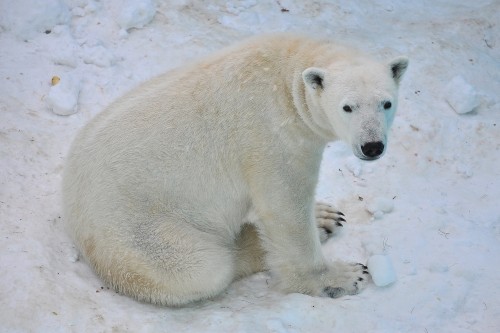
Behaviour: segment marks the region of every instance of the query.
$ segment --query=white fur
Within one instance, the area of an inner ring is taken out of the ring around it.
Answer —
[[[198,63],[172,71],[148,82],[115,102],[88,124],[77,136],[69,154],[63,184],[65,216],[70,231],[83,255],[101,277],[116,290],[141,300],[163,305],[180,305],[218,295],[236,278],[268,268],[280,290],[335,297],[358,292],[367,283],[362,266],[328,262],[322,255],[318,230],[314,222],[314,193],[323,150],[327,142],[338,139],[350,142],[356,155],[363,158],[359,146],[370,140],[385,140],[397,104],[397,85],[408,60],[401,58],[395,62],[402,70],[391,71],[391,65],[377,64],[354,51],[326,42],[284,35],[255,38],[224,50]],[[380,103],[386,100],[393,102],[392,110],[383,110]],[[349,114],[341,109],[347,103],[357,107]],[[322,218],[338,216],[321,208]]]

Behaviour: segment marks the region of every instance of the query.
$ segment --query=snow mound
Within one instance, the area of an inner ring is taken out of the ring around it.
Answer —
[[[465,79],[461,76],[456,76],[448,83],[445,89],[445,100],[452,108],[456,113],[461,114],[469,113],[479,106],[479,100],[475,88],[465,81]]]
[[[397,278],[391,259],[385,255],[374,255],[369,258],[367,265],[369,273],[371,274],[373,282],[376,286],[381,287],[387,286],[395,282]]]
[[[153,0],[149,0],[137,1],[129,0],[124,2],[121,12],[118,17],[117,22],[122,29],[126,31],[133,28],[142,28],[153,20],[156,12],[156,2]]]
[[[393,200],[392,200],[388,198],[379,197],[374,199],[367,203],[366,207],[367,211],[371,213],[373,217],[377,219],[382,217],[385,214],[392,212],[392,211],[394,207]]]
[[[116,59],[113,53],[109,49],[102,45],[96,45],[94,46],[87,46],[83,48],[83,60],[85,64],[92,64],[102,68],[110,67],[116,63]]]
[[[64,116],[73,114],[78,111],[78,100],[82,82],[72,75],[67,75],[60,78],[55,76],[52,80],[53,84],[50,89],[46,101],[48,106],[55,114]]]
[[[57,25],[70,23],[71,13],[67,5],[61,0],[44,0],[42,5],[38,0],[24,0],[22,6],[14,6],[10,1],[2,1],[0,4],[0,27],[6,30],[11,31],[18,37],[24,40],[29,40],[33,38],[39,33],[49,33]]]
[[[347,160],[345,164],[346,168],[352,173],[354,177],[358,177],[361,175],[362,171],[362,164],[358,157],[350,156],[352,157],[347,158]]]

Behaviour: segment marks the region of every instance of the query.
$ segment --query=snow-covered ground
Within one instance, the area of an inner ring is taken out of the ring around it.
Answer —
[[[500,4],[497,0],[439,0],[407,1],[385,0],[296,1],[108,0],[19,0],[0,3],[0,332],[424,332],[500,332],[500,30],[498,23]],[[266,272],[236,282],[217,299],[181,309],[163,308],[137,302],[107,289],[84,262],[76,260],[77,254],[62,225],[60,198],[60,184],[65,154],[77,130],[113,100],[146,79],[250,35],[273,31],[296,31],[343,41],[386,59],[406,53],[412,62],[401,86],[399,110],[392,130],[388,153],[379,161],[367,163],[357,160],[343,144],[333,144],[326,150],[317,196],[337,205],[349,217],[342,233],[324,245],[325,256],[364,262],[373,254],[387,254],[392,261],[398,280],[385,288],[372,285],[360,295],[338,299],[316,298],[298,294],[284,295],[270,289]]]

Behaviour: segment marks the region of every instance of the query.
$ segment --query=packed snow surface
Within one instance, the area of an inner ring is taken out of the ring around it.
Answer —
[[[498,24],[499,0],[463,1],[326,0],[312,1],[202,1],[198,0],[144,1],[50,0],[0,1],[0,252],[0,332],[412,332],[500,332],[500,103],[500,29]],[[322,246],[327,259],[366,262],[374,253],[389,255],[399,281],[380,289],[373,283],[359,295],[333,299],[294,294],[285,295],[273,290],[269,275],[263,272],[234,283],[218,298],[184,308],[164,308],[140,303],[109,290],[79,256],[64,229],[60,200],[61,176],[68,148],[78,130],[108,104],[143,81],[251,35],[278,30],[331,38],[355,46],[387,61],[397,55],[408,55],[411,64],[401,86],[399,108],[389,139],[387,154],[375,162],[355,160],[347,144],[331,143],[325,152],[317,192],[317,199],[335,204],[348,218],[341,233]],[[54,76],[61,78],[56,85],[51,81]]]

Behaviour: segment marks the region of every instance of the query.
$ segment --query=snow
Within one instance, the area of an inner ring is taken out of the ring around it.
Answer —
[[[81,83],[77,78],[68,75],[61,78],[55,75],[51,81],[52,85],[46,99],[48,107],[57,115],[70,115],[75,113],[79,110],[77,109]]]
[[[150,23],[154,16],[156,12],[156,3],[152,0],[146,0],[140,1],[128,0],[120,4],[120,8],[121,7],[117,22],[122,29],[128,30],[132,28],[141,28]]]
[[[392,200],[388,198],[381,197],[377,197],[372,200],[367,204],[366,209],[372,214],[374,218],[378,219],[383,217],[383,215],[392,212],[392,211],[394,207],[393,200]]]
[[[396,273],[392,264],[390,257],[386,255],[372,255],[368,260],[367,264],[369,272],[375,285],[379,287],[384,287],[389,285],[395,282],[397,278]]]
[[[498,15],[500,4],[496,0],[350,1],[212,1],[208,4],[200,0],[138,1],[47,0],[42,7],[37,0],[0,1],[0,259],[0,332],[441,332],[500,332],[500,209],[497,201],[500,196],[500,64]],[[318,199],[335,204],[348,217],[342,232],[322,246],[325,257],[365,263],[372,254],[389,255],[399,281],[381,289],[372,284],[360,294],[333,300],[297,294],[284,295],[271,289],[270,277],[264,272],[236,282],[218,298],[186,308],[172,309],[143,304],[108,290],[85,263],[81,261],[63,227],[60,202],[60,181],[67,150],[78,129],[116,98],[147,79],[251,35],[273,31],[292,31],[340,40],[387,60],[402,54],[410,57],[410,66],[401,85],[399,107],[384,157],[374,162],[355,161],[347,145],[333,142],[325,152],[317,194]],[[458,75],[467,83],[457,85],[454,92],[471,100],[470,85],[481,101],[472,113],[458,114],[452,111],[446,99],[446,86]],[[55,94],[63,99],[77,96],[76,113],[62,117],[51,111],[51,106],[64,104],[50,102]],[[379,197],[390,201],[393,210],[374,219],[366,206],[374,203],[383,212]],[[55,87],[73,82],[79,88],[54,94]],[[62,80],[52,87],[54,75]]]
[[[465,81],[465,79],[461,76],[456,76],[446,85],[445,90],[446,100],[456,113],[460,114],[464,114],[472,111],[479,106],[479,101],[477,93],[473,87]]]
[[[68,6],[61,0],[50,0],[44,1],[44,6],[40,6],[38,0],[24,0],[19,6],[13,6],[7,2],[0,3],[0,25],[10,30],[14,34],[20,38],[28,40],[33,39],[41,33],[45,33],[49,31],[55,26],[61,24],[69,24],[71,17]]]

